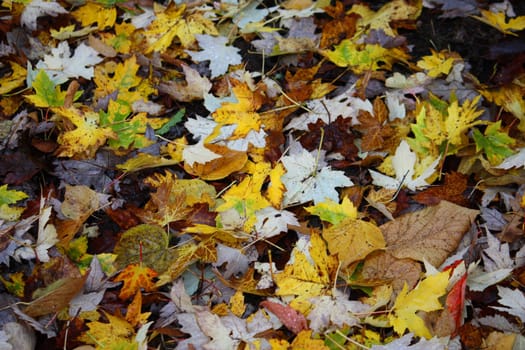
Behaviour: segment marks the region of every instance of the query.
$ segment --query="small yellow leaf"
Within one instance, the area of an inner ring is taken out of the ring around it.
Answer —
[[[230,309],[233,314],[239,317],[241,317],[244,313],[246,309],[246,306],[244,302],[244,296],[242,291],[241,290],[237,290],[234,295],[230,298]]]
[[[448,75],[450,72],[455,61],[459,59],[458,54],[455,55],[447,50],[443,50],[439,52],[431,49],[431,55],[427,56],[423,56],[421,60],[417,62],[417,66],[426,70],[427,70],[427,75],[433,78],[435,78],[442,74]]]
[[[291,350],[301,350],[305,349],[312,350],[329,350],[330,348],[324,344],[324,340],[320,339],[312,339],[312,330],[303,330],[298,334],[294,340],[291,345]]]
[[[415,314],[419,311],[429,312],[444,308],[438,299],[445,294],[449,279],[449,271],[445,271],[428,277],[419,283],[413,290],[409,292],[406,283],[397,298],[391,313],[388,317],[396,333],[402,336],[407,328],[416,335],[430,339],[432,335],[421,318]]]
[[[525,16],[521,16],[514,18],[512,18],[507,21],[506,16],[504,12],[499,12],[495,13],[491,11],[480,9],[482,17],[474,16],[473,17],[495,28],[501,32],[505,34],[517,36],[517,34],[513,31],[520,31],[525,29]]]
[[[9,62],[12,71],[9,75],[5,76],[0,79],[0,95],[5,94],[9,92],[18,87],[22,86],[25,82],[27,73],[25,68],[21,66],[14,62]]]
[[[148,292],[154,291],[156,289],[155,285],[152,280],[158,274],[153,270],[140,264],[130,264],[113,280],[117,282],[121,281],[125,283],[124,284],[119,294],[119,298],[123,300],[128,299],[136,293],[142,288]]]
[[[277,163],[275,167],[270,170],[269,174],[270,182],[267,189],[266,194],[267,198],[274,207],[279,208],[281,204],[284,194],[285,190],[286,190],[284,185],[282,182],[281,177],[285,174],[286,170],[282,163]]]

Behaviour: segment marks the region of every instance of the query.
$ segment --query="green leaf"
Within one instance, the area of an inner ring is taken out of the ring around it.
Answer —
[[[117,138],[109,140],[108,143],[111,148],[116,149],[122,148],[126,149],[132,146],[135,148],[142,148],[151,145],[152,141],[145,137],[146,126],[148,123],[147,117],[143,112],[129,118],[132,112],[131,107],[126,101],[120,100],[110,100],[108,108],[108,112],[100,111],[99,114],[101,127],[109,127],[117,134]]]
[[[22,200],[28,197],[24,192],[15,190],[9,190],[7,189],[7,185],[2,185],[4,186],[0,186],[0,205],[6,205],[13,204],[20,200]]]
[[[181,121],[185,114],[185,109],[181,109],[165,124],[159,129],[155,132],[159,135],[162,135],[168,132],[171,127],[176,125],[177,124]]]
[[[486,129],[484,135],[477,129],[473,129],[473,136],[476,146],[477,151],[483,151],[491,165],[496,165],[501,163],[506,158],[513,154],[514,152],[509,146],[515,143],[515,140],[506,133],[501,131],[501,121],[490,124]]]
[[[60,87],[55,85],[56,84],[52,81],[44,70],[40,70],[34,80],[32,86],[36,94],[27,96],[26,97],[29,101],[37,107],[60,107],[64,105],[66,95],[66,91],[61,91]]]

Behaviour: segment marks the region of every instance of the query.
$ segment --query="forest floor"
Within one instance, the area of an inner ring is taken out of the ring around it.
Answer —
[[[525,2],[472,0],[317,1],[203,1],[174,3],[140,0],[1,1],[0,13],[0,349],[438,349],[524,349],[525,299]]]

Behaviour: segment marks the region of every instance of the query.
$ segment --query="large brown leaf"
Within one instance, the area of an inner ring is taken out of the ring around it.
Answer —
[[[469,229],[474,218],[478,215],[479,211],[462,207],[447,201],[441,201],[438,205],[401,216],[392,221],[380,226],[387,244],[386,250],[398,259],[409,258],[420,261],[426,260],[435,266],[441,265],[446,258],[455,251],[465,232]]]

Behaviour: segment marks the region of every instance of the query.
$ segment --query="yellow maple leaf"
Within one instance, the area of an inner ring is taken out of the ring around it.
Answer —
[[[292,251],[293,263],[286,265],[283,271],[274,275],[274,280],[278,288],[275,294],[281,296],[298,296],[290,305],[295,309],[303,313],[307,311],[310,305],[309,300],[310,297],[330,294],[331,283],[338,265],[336,256],[328,255],[325,243],[319,234],[313,233],[310,238],[309,257],[297,247]]]
[[[417,66],[426,70],[429,77],[435,78],[442,74],[448,75],[453,67],[454,62],[460,59],[459,55],[458,55],[447,50],[443,50],[438,52],[432,49],[431,50],[432,55],[424,56],[417,62]]]
[[[376,250],[384,249],[386,245],[383,235],[378,226],[370,222],[349,218],[345,218],[337,224],[323,230],[322,235],[327,242],[328,248],[331,254],[337,255],[344,269],[356,261],[364,259],[370,253]]]
[[[391,22],[398,21],[408,21],[417,19],[422,11],[422,1],[417,1],[394,0],[388,2],[376,12],[372,10],[367,6],[363,4],[354,4],[348,13],[353,13],[358,14],[360,17],[357,22],[357,32],[359,33],[363,30],[383,30],[388,36],[397,37],[397,32],[390,26]]]
[[[103,128],[99,126],[99,114],[88,110],[82,111],[73,107],[67,108],[61,107],[52,109],[57,115],[56,119],[60,119],[71,123],[76,128],[72,129],[63,122],[63,130],[58,137],[57,140],[60,146],[57,150],[57,156],[62,157],[74,157],[83,156],[89,158],[94,156],[99,147],[105,144],[108,139],[115,138],[116,134],[109,128]]]
[[[125,22],[120,23],[116,23],[114,26],[115,34],[109,33],[99,33],[104,43],[114,48],[116,52],[123,54],[129,54],[133,43],[131,39],[133,38],[132,35],[136,30],[135,26],[131,23]]]
[[[246,232],[251,232],[253,226],[257,220],[255,213],[256,211],[269,206],[271,204],[263,196],[260,190],[261,186],[256,182],[252,176],[247,176],[237,185],[232,186],[228,191],[223,194],[222,198],[225,202],[216,208],[216,212],[224,212],[232,208],[236,210],[244,221],[243,227]]]
[[[202,15],[197,13],[191,14],[184,18],[186,7],[184,4],[179,6],[171,5],[164,9],[157,7],[158,12],[155,19],[144,33],[148,45],[144,52],[147,54],[156,51],[163,52],[171,45],[176,36],[178,37],[183,47],[187,49],[195,40],[195,34],[203,34],[218,35],[218,32],[213,23]]]
[[[482,17],[476,16],[471,16],[495,28],[501,32],[505,34],[517,36],[517,34],[513,31],[520,31],[525,29],[525,16],[521,16],[507,20],[504,12],[494,12],[487,10],[481,10]]]
[[[388,316],[389,321],[394,328],[395,332],[401,335],[408,329],[416,335],[430,339],[432,335],[421,318],[415,314],[419,311],[429,312],[442,309],[443,307],[439,300],[446,293],[446,289],[449,281],[449,270],[427,277],[418,284],[412,291],[408,291],[408,287],[406,283],[398,296],[390,314]]]
[[[525,131],[525,89],[517,84],[510,84],[510,85],[501,87],[497,89],[483,89],[479,92],[490,102],[494,102],[494,103],[513,115],[520,120],[518,127],[521,132]]]
[[[251,131],[259,131],[261,124],[261,119],[258,113],[256,112],[260,107],[262,103],[262,96],[250,90],[250,88],[245,84],[237,84],[232,89],[235,96],[238,102],[233,103],[231,102],[223,103],[222,106],[215,111],[212,116],[218,125],[212,134],[206,138],[206,142],[209,142],[218,135],[220,128],[225,125],[235,124],[237,127],[233,133],[231,139],[241,138],[246,136]]]
[[[134,340],[135,332],[132,325],[124,319],[105,312],[104,314],[109,322],[107,323],[96,321],[86,323],[89,329],[81,336],[77,339],[87,344],[93,344],[97,346],[97,349],[107,349],[116,344],[122,342],[128,345],[127,349],[136,349],[136,343]]]
[[[103,65],[98,65],[95,69],[94,81],[97,87],[95,90],[95,95],[96,99],[105,98],[109,95],[116,93],[115,99],[118,99],[127,103],[131,106],[134,102],[143,100],[148,96],[156,92],[156,89],[152,87],[148,79],[142,79],[138,73],[139,65],[137,64],[135,56],[131,56],[122,63],[116,64],[111,61]]]
[[[468,143],[467,133],[472,127],[484,123],[478,119],[484,112],[477,108],[480,97],[479,95],[472,100],[467,100],[460,106],[458,101],[454,99],[450,104],[441,100],[434,95],[430,95],[429,100],[419,102],[416,108],[416,124],[410,125],[415,137],[407,140],[413,150],[423,157],[430,159],[435,159],[444,152],[448,155],[456,152],[458,148]]]
[[[14,89],[23,85],[26,79],[27,72],[25,68],[21,66],[14,62],[9,62],[12,72],[5,76],[0,79],[0,95],[8,93]]]
[[[351,39],[346,39],[334,47],[334,50],[322,50],[321,54],[338,66],[351,68],[354,73],[359,74],[368,71],[373,71],[381,69],[385,69],[390,70],[396,61],[406,61],[409,57],[404,51],[398,48],[387,49],[378,44],[355,44]]]
[[[141,264],[130,264],[123,270],[122,270],[114,280],[114,281],[118,282],[120,281],[125,282],[119,294],[119,298],[125,300],[133,296],[138,291],[142,288],[147,292],[154,291],[156,288],[152,278],[157,277],[157,273],[153,270]]]
[[[76,10],[72,12],[73,17],[79,21],[80,21],[83,27],[87,27],[93,24],[97,23],[99,30],[103,30],[107,27],[111,27],[115,24],[117,13],[116,8],[112,7],[108,8],[101,5],[96,2],[88,2]]]
[[[165,226],[172,222],[185,219],[193,210],[193,205],[200,203],[204,203],[212,207],[215,205],[215,200],[216,192],[214,187],[199,179],[177,179],[171,172],[166,172],[165,175],[155,174],[144,181],[156,189],[156,192],[151,194],[151,198],[144,207],[144,209],[139,211],[138,215],[144,222],[161,226]]]

